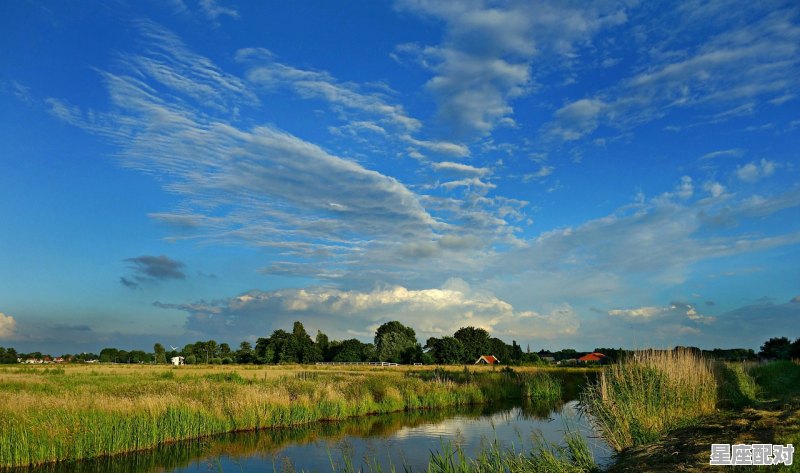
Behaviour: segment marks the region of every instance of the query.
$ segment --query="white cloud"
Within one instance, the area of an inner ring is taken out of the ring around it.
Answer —
[[[496,187],[494,184],[490,183],[484,182],[477,178],[466,178],[460,180],[445,182],[440,185],[446,189],[451,190],[455,188],[462,187],[473,189],[490,189]]]
[[[528,182],[546,177],[550,175],[554,172],[555,168],[554,166],[542,165],[539,170],[534,173],[528,173],[523,175],[523,182]]]
[[[249,81],[265,89],[288,88],[305,99],[318,99],[354,112],[364,113],[377,117],[385,125],[392,125],[403,131],[415,131],[420,129],[421,123],[406,113],[402,105],[390,103],[382,91],[366,92],[357,84],[341,82],[326,72],[303,69],[277,62],[275,57],[270,51],[259,48],[240,49],[235,56],[239,61],[249,64],[250,68],[246,74]],[[461,147],[457,152],[464,152]],[[456,149],[450,149],[451,154]]]
[[[488,168],[480,168],[460,163],[450,162],[438,162],[430,164],[432,168],[438,171],[446,171],[463,174],[469,174],[479,176],[487,175],[490,171]]]
[[[784,209],[800,207],[800,188],[767,198],[713,199],[680,199],[677,195],[666,194],[621,208],[615,213],[574,226],[542,233],[538,238],[523,242],[522,246],[497,256],[484,273],[491,278],[496,272],[519,281],[519,288],[540,288],[539,297],[549,297],[564,290],[545,285],[540,280],[545,277],[559,282],[558,286],[569,286],[573,301],[585,292],[594,293],[596,298],[607,298],[615,295],[628,297],[626,288],[648,285],[655,287],[683,283],[690,277],[692,267],[699,262],[800,243],[800,233],[790,230],[761,235],[742,232],[719,234],[719,227],[734,228],[755,219],[765,219]],[[497,293],[507,297],[500,282],[492,286]]]
[[[418,140],[408,135],[403,135],[402,138],[407,142],[415,146],[422,147],[434,152],[459,157],[466,157],[470,155],[470,150],[466,145],[443,141]]]
[[[566,141],[576,140],[592,134],[602,124],[626,130],[668,115],[675,109],[686,109],[697,123],[714,124],[754,112],[759,105],[790,94],[800,86],[800,79],[796,72],[799,62],[797,39],[800,35],[800,27],[791,19],[796,15],[790,7],[777,7],[745,2],[737,6],[729,5],[726,11],[700,21],[694,9],[680,9],[665,15],[676,26],[664,37],[659,37],[659,28],[653,28],[643,44],[638,45],[648,55],[642,69],[633,71],[628,77],[607,88],[596,91],[593,95],[567,104],[558,111],[551,122],[544,127],[545,131]],[[678,39],[693,36],[709,38],[697,47],[689,49]],[[741,151],[734,149],[706,155],[706,159],[727,155],[734,156]],[[715,27],[709,32],[708,24],[712,17]],[[650,19],[638,18],[646,23]]]
[[[418,235],[429,237],[436,222],[421,205],[418,196],[397,180],[340,157],[284,131],[268,126],[242,127],[229,114],[229,109],[258,103],[258,99],[245,82],[221,70],[208,59],[190,52],[176,36],[149,22],[139,22],[140,29],[156,57],[134,55],[122,56],[120,71],[102,73],[114,106],[112,113],[83,112],[55,99],[49,101],[55,116],[116,141],[124,165],[161,177],[165,189],[185,199],[179,211],[154,213],[154,218],[166,223],[182,225],[182,231],[191,230],[209,240],[244,240],[258,246],[271,246],[286,254],[335,258],[360,250],[371,240],[386,241]],[[379,103],[354,94],[355,107],[381,107]]]
[[[740,157],[744,154],[744,150],[737,148],[731,149],[719,150],[707,153],[699,158],[701,160],[712,160],[720,158],[731,157],[733,158]]]
[[[621,317],[633,320],[647,320],[665,314],[665,309],[658,307],[639,307],[641,308],[629,309],[619,309],[609,310],[607,314],[614,316]]]
[[[488,135],[496,126],[509,125],[514,126],[512,102],[527,93],[532,86],[532,65],[537,53],[545,51],[561,57],[568,57],[573,51],[573,44],[590,39],[595,32],[609,25],[620,24],[626,20],[624,12],[615,5],[595,4],[572,8],[562,2],[541,2],[537,3],[508,1],[491,4],[480,2],[444,2],[421,0],[405,0],[397,3],[400,8],[423,15],[438,18],[445,22],[445,37],[441,45],[424,47],[406,44],[399,46],[395,56],[415,54],[419,63],[435,74],[425,85],[438,102],[440,119],[458,136]]]
[[[239,19],[239,14],[237,10],[233,8],[223,6],[219,4],[218,0],[199,0],[199,5],[203,13],[210,19],[215,21],[218,20],[220,16],[228,16],[235,19]]]
[[[570,141],[577,140],[588,134],[592,133],[598,126],[599,120],[606,106],[606,104],[600,100],[592,99],[583,99],[570,103],[558,110],[555,114],[556,121],[554,125],[549,131],[550,134],[560,137],[563,141]]]
[[[10,339],[15,335],[16,331],[16,321],[12,316],[8,316],[1,312],[0,313],[0,339]]]
[[[709,181],[703,184],[703,189],[705,190],[710,194],[712,198],[717,198],[725,193],[725,187],[719,183],[714,181]]]
[[[763,159],[758,162],[752,162],[748,163],[743,166],[737,166],[735,173],[740,180],[747,182],[754,182],[766,177],[771,176],[779,166],[776,162]]]
[[[255,291],[212,303],[184,304],[157,304],[164,308],[181,310],[190,314],[185,327],[194,332],[265,336],[272,330],[286,326],[294,320],[302,320],[308,328],[320,329],[336,338],[354,335],[341,327],[362,327],[356,334],[363,338],[371,337],[381,323],[392,320],[399,320],[415,329],[421,342],[430,336],[452,335],[460,327],[471,326],[483,328],[496,336],[512,336],[530,339],[547,339],[576,332],[580,325],[576,314],[569,306],[563,305],[543,314],[531,311],[518,311],[510,304],[485,291],[476,290],[462,280],[452,278],[440,288],[412,290],[402,286],[388,286],[366,291],[346,291],[329,288],[314,288],[274,291]]]
[[[676,194],[682,199],[686,199],[691,198],[694,192],[694,188],[692,178],[688,176],[682,176],[681,181],[679,185],[676,190]]]
[[[709,324],[714,322],[714,317],[705,316],[698,313],[696,309],[693,305],[682,303],[674,303],[664,307],[655,307],[649,306],[627,309],[617,309],[609,310],[608,314],[613,317],[617,317],[632,322],[648,322],[663,319],[671,319],[670,322],[679,321],[685,322],[687,321],[699,324]]]

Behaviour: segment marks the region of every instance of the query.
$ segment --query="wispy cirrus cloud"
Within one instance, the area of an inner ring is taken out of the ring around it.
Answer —
[[[557,110],[551,122],[544,127],[545,133],[566,141],[578,140],[591,135],[602,125],[624,130],[665,117],[677,110],[689,110],[697,124],[712,124],[753,113],[757,107],[775,102],[776,97],[785,97],[800,85],[796,71],[800,65],[800,51],[797,40],[800,36],[800,26],[795,22],[798,15],[797,7],[790,4],[776,5],[741,3],[736,7],[727,2],[710,2],[695,9],[682,7],[672,13],[672,21],[680,31],[662,30],[660,23],[652,27],[654,38],[648,38],[647,53],[650,57],[646,68],[634,72],[614,85],[586,97],[571,101]],[[676,38],[697,37],[702,35],[708,39],[689,48]],[[714,18],[713,34],[706,36],[709,18]],[[664,36],[663,41],[656,40],[660,34]]]
[[[160,177],[166,190],[183,198],[176,210],[151,212],[150,217],[176,230],[171,239],[194,238],[209,242],[240,241],[271,250],[278,258],[270,268],[296,268],[299,274],[309,274],[301,265],[317,266],[324,261],[331,276],[360,266],[362,260],[379,261],[390,273],[407,262],[394,260],[404,253],[396,249],[422,242],[445,242],[468,227],[470,234],[486,248],[494,242],[509,242],[516,239],[514,226],[526,202],[486,194],[496,185],[481,179],[488,175],[488,169],[457,163],[429,166],[434,171],[460,174],[466,178],[447,181],[434,189],[460,193],[452,197],[419,193],[392,177],[370,169],[360,163],[334,155],[319,146],[273,126],[242,123],[231,110],[260,104],[258,93],[270,93],[274,87],[288,87],[301,96],[319,99],[341,110],[350,110],[359,120],[370,114],[373,121],[353,121],[349,123],[379,123],[382,130],[391,130],[400,142],[452,156],[464,156],[470,152],[464,145],[413,138],[419,123],[380,93],[368,94],[359,86],[338,81],[325,72],[304,70],[276,62],[266,50],[241,50],[238,55],[250,68],[246,82],[220,69],[215,63],[190,51],[175,35],[151,22],[139,22],[145,46],[143,54],[121,54],[116,70],[100,71],[114,107],[109,112],[85,111],[60,99],[47,99],[52,115],[105,137],[118,144],[122,165]],[[137,280],[129,277],[119,282],[131,288]]]
[[[483,167],[476,167],[460,163],[445,161],[443,162],[436,162],[431,164],[432,168],[438,171],[448,172],[456,174],[462,174],[479,176],[484,176],[490,173],[490,169]]]
[[[211,20],[216,21],[222,16],[227,16],[234,19],[239,19],[239,12],[234,8],[221,5],[219,0],[199,0],[198,4],[202,12]]]
[[[368,86],[339,80],[327,72],[300,68],[280,62],[271,51],[261,48],[245,48],[236,52],[236,59],[249,67],[246,76],[249,81],[262,90],[270,91],[287,89],[307,100],[318,100],[327,104],[331,109],[346,125],[331,128],[337,132],[343,131],[356,135],[364,132],[382,135],[390,139],[424,149],[432,153],[460,157],[470,156],[470,150],[466,145],[454,142],[418,138],[414,135],[422,130],[422,122],[408,114],[404,107],[392,99],[397,94],[384,84]]]
[[[278,62],[273,53],[263,48],[249,48],[240,50],[236,54],[236,59],[251,66],[246,75],[248,80],[260,87],[268,89],[288,88],[304,98],[321,100],[350,111],[365,113],[374,117],[380,122],[407,131],[415,131],[421,129],[421,122],[407,114],[402,105],[390,103],[384,90],[364,91],[362,86],[352,83],[341,82],[327,72],[302,69]]]

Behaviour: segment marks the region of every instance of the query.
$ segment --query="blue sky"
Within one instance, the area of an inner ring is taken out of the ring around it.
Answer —
[[[480,1],[246,2],[221,1],[4,2],[0,7],[0,118],[0,345],[55,353],[172,344],[212,338],[237,345],[300,321],[335,338],[371,339],[377,325],[395,318],[415,328],[421,341],[470,324],[536,349],[694,345],[756,348],[770,336],[800,337],[800,106],[800,9],[795,2],[704,1],[668,2],[484,2]]]

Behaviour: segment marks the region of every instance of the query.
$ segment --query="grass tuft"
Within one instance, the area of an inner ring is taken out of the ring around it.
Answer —
[[[582,397],[582,404],[594,417],[605,439],[618,451],[631,446],[644,444],[658,440],[660,436],[673,429],[687,425],[703,415],[713,412],[716,406],[717,386],[710,361],[688,350],[662,351],[649,350],[640,352],[618,364],[609,366],[600,375],[597,381],[588,386]]]

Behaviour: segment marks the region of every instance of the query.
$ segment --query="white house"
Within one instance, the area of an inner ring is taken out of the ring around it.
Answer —
[[[185,358],[182,356],[176,356],[171,358],[171,364],[175,366],[180,366],[185,364]]]

